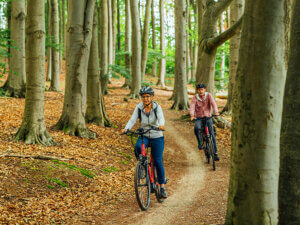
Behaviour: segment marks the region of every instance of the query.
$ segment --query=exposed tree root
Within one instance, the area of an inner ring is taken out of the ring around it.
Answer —
[[[51,87],[47,90],[50,92],[61,92],[61,90],[50,86]]]
[[[188,110],[189,108],[189,104],[188,102],[184,103],[178,102],[180,101],[175,101],[172,106],[171,109],[178,110]]]
[[[36,125],[37,124],[34,125],[26,123],[23,122],[21,126],[17,132],[15,136],[15,141],[24,141],[26,145],[27,144],[39,144],[48,146],[56,144],[51,137],[46,129],[45,124],[43,123]]]
[[[224,119],[223,117],[219,116],[217,117],[213,117],[213,121],[215,125],[216,124],[217,127],[222,128],[224,129],[228,127],[229,128],[231,128],[231,123]]]
[[[62,116],[58,122],[54,127],[58,130],[62,130],[65,134],[67,134],[84,138],[95,139],[96,135],[95,133],[91,131],[86,127],[85,120],[81,121],[83,122],[77,121],[72,123],[68,117],[69,116]]]
[[[25,98],[25,85],[23,89],[16,89],[9,86],[7,82],[3,85],[2,89],[5,91],[5,96],[10,97],[21,98]]]

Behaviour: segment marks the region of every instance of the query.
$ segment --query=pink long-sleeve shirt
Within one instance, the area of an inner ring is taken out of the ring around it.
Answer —
[[[205,91],[205,95],[204,99],[200,98],[198,94],[197,94],[191,99],[190,110],[190,116],[193,117],[200,118],[205,116],[206,117],[210,117],[212,116],[211,111],[211,107],[213,107],[215,113],[218,113],[218,109],[215,101],[213,97],[210,93],[206,92]]]

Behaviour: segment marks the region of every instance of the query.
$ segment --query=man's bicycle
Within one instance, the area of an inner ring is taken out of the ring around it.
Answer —
[[[201,136],[202,142],[203,140],[202,145],[204,148],[205,153],[208,165],[210,162],[214,171],[215,169],[216,171],[215,160],[215,153],[214,146],[212,142],[212,136],[209,131],[207,121],[213,117],[203,117],[201,118],[197,118],[196,117],[195,122],[199,120],[203,121],[202,125],[203,123],[202,129],[200,134]]]
[[[163,199],[160,195],[159,183],[158,182],[156,170],[154,165],[154,161],[151,154],[149,159],[147,155],[148,150],[146,150],[144,140],[144,134],[152,130],[159,130],[155,127],[151,127],[150,129],[144,130],[143,128],[139,128],[136,133],[130,130],[125,133],[132,137],[134,135],[141,136],[142,143],[141,148],[141,153],[138,158],[138,162],[137,163],[135,172],[134,181],[135,192],[138,204],[143,211],[148,210],[150,203],[150,197],[151,193],[155,193],[156,198],[159,203],[163,203]],[[150,145],[149,147],[146,149],[150,149]],[[166,179],[167,184],[168,179]],[[151,146],[151,141],[150,144]]]

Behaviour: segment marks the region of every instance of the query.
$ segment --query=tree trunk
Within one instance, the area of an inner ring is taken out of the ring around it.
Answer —
[[[52,71],[52,53],[51,55],[52,49],[51,45],[52,41],[52,14],[51,1],[53,0],[47,0],[47,35],[48,40],[47,55],[47,63],[48,61],[47,68],[47,74],[46,79],[47,81],[51,81]]]
[[[231,114],[232,98],[232,94],[233,88],[235,81],[236,74],[238,62],[239,50],[241,32],[239,31],[238,30],[237,34],[230,39],[230,46],[229,67],[229,79],[228,92],[228,96],[227,103],[222,112],[229,112],[229,114]],[[244,7],[244,1],[246,0],[234,0],[230,7],[230,26],[231,26],[236,23],[241,16],[242,16]]]
[[[139,15],[138,4],[136,0],[130,0],[131,15],[132,25],[132,55],[131,59],[132,59],[131,69],[132,77],[132,81],[130,97],[133,98],[139,98],[139,91],[141,87],[141,45],[140,28]]]
[[[58,46],[59,44],[59,22],[58,9],[59,9],[57,0],[51,0],[51,9],[52,11],[51,16],[52,36],[52,43],[56,46],[52,47],[51,56],[52,57],[51,68],[52,75],[51,76],[51,85],[49,90],[52,91],[60,91],[60,84],[59,80],[60,70],[60,54]]]
[[[117,37],[118,43],[117,41],[118,47],[118,51],[121,51],[121,38],[120,23],[120,0],[117,0]]]
[[[97,13],[97,7],[95,7],[94,12],[93,29],[92,34],[92,38],[90,52],[88,67],[87,88],[87,106],[85,118],[87,123],[94,123],[100,126],[110,126],[110,120],[109,120],[105,110],[104,100],[101,88],[100,79],[99,63],[98,44],[98,27],[97,20],[98,22]]]
[[[190,48],[190,31],[189,31],[191,27],[190,18],[190,1],[188,0],[186,0],[186,27],[187,25],[189,29],[185,31],[187,32],[186,37],[186,67],[187,73],[186,77],[188,82],[191,78],[191,65]]]
[[[13,40],[13,44],[14,48],[11,48],[10,53],[10,62],[9,75],[7,80],[3,88],[6,92],[6,95],[11,97],[24,98],[25,96],[25,73],[26,75],[25,66],[25,1],[11,1],[11,20],[10,35],[11,40]]]
[[[160,21],[160,50],[162,55],[165,56],[165,26],[164,28],[165,20],[164,1],[165,0],[159,0]],[[165,80],[166,66],[166,62],[165,58],[160,58],[159,65],[159,75],[157,85],[164,87],[165,87]]]
[[[186,7],[185,0],[176,0],[175,3],[175,73],[176,85],[175,100],[172,109],[181,110],[185,110],[189,108],[189,102],[187,92],[186,66]]]
[[[293,14],[291,20],[291,30],[293,31],[290,35],[290,51],[287,75],[284,97],[280,143],[280,166],[279,189],[279,225],[287,225],[298,224],[300,220],[300,213],[299,215],[300,207],[299,203],[300,201],[300,191],[299,193],[300,179],[299,167],[300,163],[300,153],[299,136],[300,132],[298,119],[300,115],[299,106],[300,108],[300,87],[299,76],[300,66],[299,62],[300,52],[300,41],[299,37],[300,27],[300,0],[295,0],[292,6]]]
[[[67,46],[66,69],[66,81],[63,111],[61,116],[56,126],[56,128],[65,132],[65,133],[82,137],[94,138],[95,134],[90,131],[86,126],[85,121],[86,93],[87,69],[90,51],[90,47],[92,35],[93,17],[95,4],[95,0],[85,0],[80,2],[70,1],[68,4],[68,29]]]
[[[193,59],[192,64],[192,70],[191,75],[193,80],[195,81],[196,80],[196,76],[198,57],[198,48],[199,44],[200,30],[202,19],[203,11],[202,0],[196,0],[196,2],[194,10],[195,12],[194,11],[195,28],[194,28],[197,32],[198,30],[197,40],[194,41]]]
[[[112,63],[110,64],[115,64],[115,60],[116,46],[116,36],[117,32],[116,25],[117,7],[117,3],[116,1],[118,0],[111,0],[112,14],[112,32],[113,38],[112,36],[113,46],[112,54],[113,52],[112,59]]]
[[[100,29],[101,36],[100,41],[100,47],[101,61],[100,65],[101,71],[100,69],[101,85],[101,90],[104,95],[106,88],[108,80],[108,73],[109,53],[110,49],[108,47],[109,30],[108,5],[108,1],[105,0],[101,2],[100,11],[100,22],[101,20]]]
[[[26,144],[37,144],[50,145],[54,143],[46,129],[44,117],[44,103],[45,77],[45,21],[44,8],[45,6],[44,1],[36,0],[27,0],[27,8],[26,31],[26,93],[25,106],[22,124],[21,125],[15,136],[16,141],[24,140]]]
[[[62,37],[61,42],[63,55],[63,59],[65,59],[65,49],[66,51],[65,42],[65,32],[66,34],[65,29],[66,25],[65,24],[65,0],[62,0]]]
[[[269,224],[273,225],[277,224],[278,212],[278,188],[279,166],[279,144],[283,95],[286,71],[284,61],[284,25],[283,21],[284,9],[283,5],[284,0],[275,1],[269,0],[265,1],[253,0],[247,2],[245,9],[238,68],[234,88],[234,94],[232,126],[231,172],[230,177],[226,224]]]
[[[127,52],[125,55],[125,66],[128,71],[130,71],[131,65],[131,58],[130,54],[131,50],[131,25],[130,6],[130,0],[125,0],[125,51]],[[131,88],[131,79],[128,77],[126,77],[125,80],[123,87],[126,88],[128,87]]]
[[[155,21],[154,4],[154,0],[152,0],[151,7],[151,13],[152,29],[152,47],[155,52],[156,49],[156,26]],[[155,78],[157,75],[157,61],[156,57],[154,57],[154,61],[152,67],[152,74]]]
[[[198,57],[197,69],[196,78],[196,83],[203,83],[207,85],[207,91],[214,94],[214,83],[215,63],[215,59],[218,45],[219,46],[232,37],[241,27],[242,18],[227,30],[219,35],[217,35],[216,28],[216,24],[218,19],[221,14],[230,4],[234,0],[227,0],[215,2],[216,1],[209,0],[206,4],[202,18],[200,30],[199,42]]]
[[[146,0],[146,5],[145,16],[143,33],[142,40],[142,50],[141,69],[141,81],[143,84],[146,69],[147,57],[148,49],[149,31],[150,22],[151,4],[152,0]]]
[[[223,43],[222,46],[223,46],[222,49],[223,47],[221,54],[221,58],[220,71],[221,69],[220,74],[221,72],[220,81],[220,85],[221,89],[224,89],[225,70],[225,56],[226,58],[225,51],[225,43]],[[220,17],[220,33],[223,33],[225,31],[224,24],[224,14],[222,13]]]

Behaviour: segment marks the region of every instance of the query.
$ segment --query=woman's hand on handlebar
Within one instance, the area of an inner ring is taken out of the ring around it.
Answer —
[[[159,130],[164,131],[165,130],[163,125],[159,125],[158,128]]]
[[[127,131],[127,129],[122,129],[121,132],[123,134],[125,134]]]

